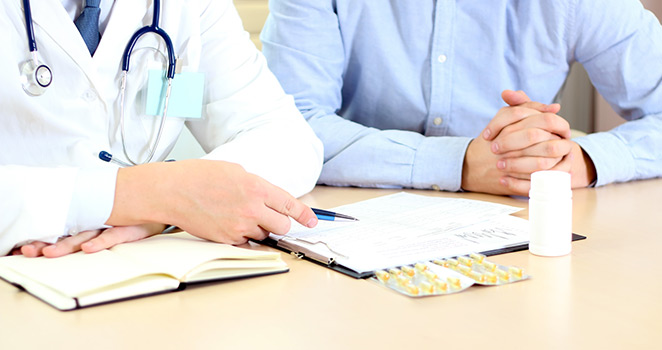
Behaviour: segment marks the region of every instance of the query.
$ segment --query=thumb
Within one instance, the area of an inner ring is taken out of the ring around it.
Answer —
[[[504,102],[510,106],[521,106],[537,110],[543,113],[550,113],[557,114],[560,110],[561,106],[557,103],[551,104],[549,105],[537,102],[532,101],[524,91],[520,90],[516,91],[510,90],[504,90],[501,95]]]
[[[511,106],[519,105],[527,102],[531,102],[531,99],[521,90],[517,91],[509,90],[504,90],[501,95],[502,98],[505,103]]]

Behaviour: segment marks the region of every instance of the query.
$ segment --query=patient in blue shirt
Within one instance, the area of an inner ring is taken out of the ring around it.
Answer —
[[[325,145],[324,166],[319,183],[328,185],[477,191],[498,194],[527,194],[531,172],[552,169],[571,172],[574,188],[662,176],[662,28],[658,20],[636,0],[508,0],[470,1],[270,0],[270,14],[261,37],[269,65]],[[568,123],[559,115],[558,97],[574,61],[583,64],[594,86],[627,122],[612,130],[571,139]]]

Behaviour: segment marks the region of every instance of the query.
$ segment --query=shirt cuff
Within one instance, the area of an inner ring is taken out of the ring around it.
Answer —
[[[459,191],[461,188],[462,174],[462,169],[467,148],[472,139],[467,137],[425,137],[417,149],[412,172],[412,180],[414,188],[454,191]]]
[[[104,223],[109,219],[113,207],[118,168],[110,167],[101,167],[99,168],[83,168],[79,170],[67,218],[64,235],[75,235],[83,231],[110,227]]]
[[[589,155],[596,169],[596,187],[615,182],[625,182],[635,178],[635,164],[633,156],[628,150],[624,142],[614,135],[608,132],[602,132],[572,139]]]

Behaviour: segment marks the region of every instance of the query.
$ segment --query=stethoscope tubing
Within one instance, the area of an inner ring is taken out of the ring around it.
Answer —
[[[37,46],[34,31],[31,11],[30,2],[29,0],[23,0],[24,12],[25,21],[27,38],[28,43],[30,52],[37,52]]]
[[[153,0],[153,18],[151,24],[143,27],[134,33],[125,48],[121,66],[123,71],[120,92],[120,119],[122,146],[125,155],[127,159],[131,164],[136,165],[140,162],[135,162],[129,155],[126,147],[124,121],[124,105],[127,77],[130,64],[130,57],[133,50],[140,37],[148,33],[153,33],[162,38],[165,44],[168,54],[167,84],[164,107],[155,141],[151,148],[146,161],[140,163],[147,163],[151,161],[159,144],[164,128],[168,107],[172,85],[172,79],[174,79],[176,68],[176,59],[173,45],[169,36],[163,29],[159,27],[161,2],[160,0]],[[37,47],[33,24],[30,4],[30,0],[23,0],[26,31],[27,39],[33,62],[35,66],[44,67],[50,74],[50,68],[45,65],[39,66],[37,55]],[[43,85],[38,81],[36,82],[43,87],[47,87],[50,83]],[[32,92],[25,90],[30,94]]]
[[[122,62],[122,70],[128,72],[130,65],[130,56],[140,37],[148,33],[153,33],[161,37],[165,43],[168,54],[168,68],[166,76],[170,79],[173,79],[175,75],[176,62],[173,44],[168,34],[163,29],[159,27],[160,19],[160,7],[161,3],[160,0],[154,0],[153,7],[153,17],[151,25],[144,26],[134,33],[127,45],[124,51]]]
[[[176,61],[173,44],[169,36],[163,29],[159,27],[160,17],[160,0],[154,0],[153,7],[153,17],[151,25],[144,26],[134,33],[125,48],[122,60],[122,79],[120,93],[120,128],[123,152],[127,160],[134,165],[149,163],[152,159],[160,142],[164,129],[172,85],[172,79],[174,79],[176,67]],[[152,33],[161,37],[165,44],[168,52],[168,67],[166,75],[167,79],[167,85],[163,111],[161,117],[157,134],[153,145],[150,150],[146,160],[139,162],[134,161],[129,154],[126,147],[125,136],[125,120],[124,105],[127,77],[130,66],[130,57],[132,52],[140,37],[148,33]]]

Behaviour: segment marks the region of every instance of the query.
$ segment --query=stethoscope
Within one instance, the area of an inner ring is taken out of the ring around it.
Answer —
[[[25,92],[32,96],[39,96],[43,94],[48,86],[52,83],[52,72],[48,66],[39,61],[37,53],[37,47],[33,27],[30,5],[30,0],[23,0],[27,37],[31,57],[32,58],[21,65],[21,82]]]
[[[154,0],[153,7],[153,19],[151,24],[141,28],[133,34],[124,51],[122,61],[122,74],[120,92],[120,120],[122,145],[124,154],[129,162],[133,165],[151,162],[162,135],[165,123],[173,80],[175,75],[176,61],[173,44],[168,34],[159,26],[161,0]],[[168,68],[166,73],[167,83],[164,106],[156,139],[146,160],[142,162],[136,162],[128,154],[125,141],[124,110],[125,94],[131,54],[137,42],[141,36],[148,33],[153,33],[162,38],[168,51]],[[38,59],[37,49],[29,0],[23,0],[26,30],[31,59],[21,64],[21,81],[24,91],[31,96],[41,96],[51,84],[53,79],[52,70]]]

